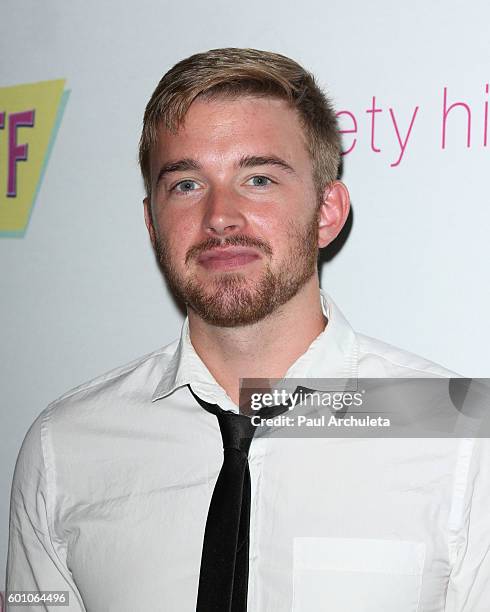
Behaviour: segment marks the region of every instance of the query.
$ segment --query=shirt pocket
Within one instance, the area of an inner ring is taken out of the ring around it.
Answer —
[[[312,537],[299,537],[294,539],[293,582],[293,612],[395,612],[416,612],[419,608],[419,603],[426,548],[424,542],[375,539]]]

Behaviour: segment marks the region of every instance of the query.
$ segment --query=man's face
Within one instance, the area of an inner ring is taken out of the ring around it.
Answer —
[[[195,100],[176,134],[162,127],[151,159],[152,203],[145,201],[146,222],[160,263],[173,292],[208,323],[221,326],[247,325],[260,320],[291,299],[316,272],[318,248],[318,202],[312,175],[312,165],[301,126],[295,111],[283,100],[247,96],[235,99]]]

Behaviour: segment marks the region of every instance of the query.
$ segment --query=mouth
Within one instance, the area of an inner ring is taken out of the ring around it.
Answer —
[[[209,270],[222,270],[233,269],[244,266],[260,259],[259,253],[253,249],[245,247],[217,247],[202,253],[197,260],[200,265]]]

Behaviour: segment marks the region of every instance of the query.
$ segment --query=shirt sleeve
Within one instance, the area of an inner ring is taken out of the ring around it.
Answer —
[[[449,580],[446,603],[446,612],[488,612],[490,603],[490,438],[474,439],[465,490],[459,513],[459,519],[455,525],[453,542],[454,560]]]
[[[27,433],[21,447],[15,468],[11,493],[6,585],[6,611],[19,612],[25,610],[57,612],[61,609],[70,612],[85,612],[85,608],[70,571],[66,565],[65,547],[62,541],[55,537],[52,525],[52,513],[55,501],[52,479],[54,467],[47,458],[52,459],[46,448],[50,408],[48,407],[34,422]],[[69,606],[54,606],[47,603],[34,606],[9,606],[8,594],[13,591],[68,591]]]

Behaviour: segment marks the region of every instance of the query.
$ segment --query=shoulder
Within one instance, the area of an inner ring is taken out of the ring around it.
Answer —
[[[147,387],[146,383],[155,377],[160,377],[178,345],[178,339],[169,344],[123,365],[112,369],[80,385],[71,389],[52,402],[52,405],[66,403],[88,395],[115,391],[118,387],[121,391],[129,385],[134,385],[135,390],[141,387]]]
[[[96,416],[98,424],[118,417],[117,412],[122,413],[132,405],[150,401],[153,393],[178,345],[178,339],[167,345],[121,366],[112,369],[92,379],[69,390],[49,404],[37,418],[33,426],[35,432],[41,434],[42,442],[47,443],[54,429],[60,431],[78,423],[89,424]]]
[[[361,334],[356,334],[359,345],[359,375],[370,377],[445,377],[459,377],[459,375],[440,365],[415,354],[374,338]]]
[[[57,487],[60,462],[69,473],[77,463],[86,461],[86,449],[100,439],[102,444],[107,444],[106,432],[118,427],[122,430],[139,417],[136,408],[141,407],[143,411],[151,404],[152,395],[176,348],[178,340],[168,345],[96,377],[68,391],[50,403],[35,419],[26,433],[17,457],[12,488],[12,503],[14,508],[26,503],[27,498],[33,507],[42,499],[52,498]]]

